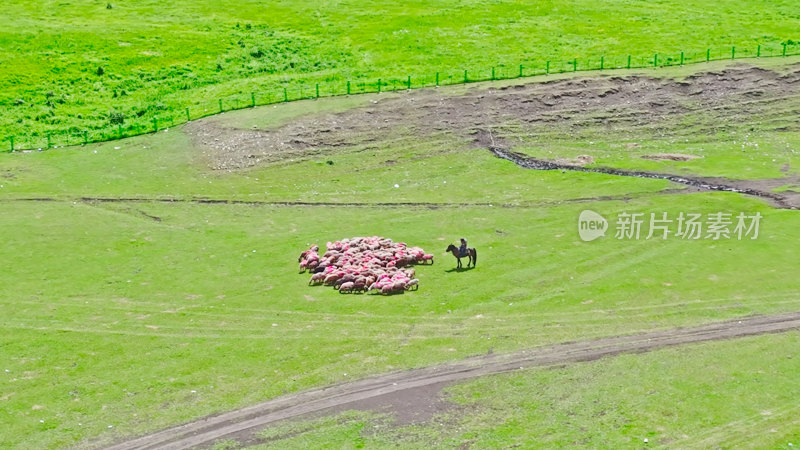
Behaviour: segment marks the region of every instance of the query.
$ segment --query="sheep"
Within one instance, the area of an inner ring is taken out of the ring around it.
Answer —
[[[324,280],[324,284],[329,286],[334,284],[340,277],[337,273],[330,273]]]
[[[326,277],[324,273],[314,273],[311,277],[309,281],[309,285],[317,285],[323,283],[325,278]]]
[[[353,293],[357,292],[361,293],[365,291],[366,290],[366,286],[364,283],[354,282],[354,287],[353,285],[352,291]]]
[[[313,274],[308,284],[323,284],[339,289],[345,286],[344,292],[365,292],[378,291],[384,294],[402,293],[407,290],[418,288],[419,280],[415,278],[416,272],[411,266],[422,263],[433,263],[433,255],[425,253],[422,248],[376,236],[360,236],[328,242],[324,254],[320,257],[319,246],[313,245],[301,254],[298,260],[301,273],[307,270]]]

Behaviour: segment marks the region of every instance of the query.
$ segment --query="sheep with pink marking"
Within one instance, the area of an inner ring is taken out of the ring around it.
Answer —
[[[314,271],[319,265],[319,260],[320,260],[318,252],[320,248],[316,245],[311,245],[309,249],[302,252],[298,259],[299,265],[299,269],[302,274],[305,270]]]
[[[301,273],[307,270],[312,273],[308,285],[321,285],[332,286],[341,293],[357,293],[370,292],[388,295],[402,293],[408,290],[416,290],[419,285],[419,279],[415,278],[416,272],[412,265],[433,264],[433,255],[425,252],[422,248],[415,246],[410,247],[405,243],[378,236],[349,238],[327,243],[325,252],[320,257],[319,246],[313,245],[301,254],[298,260]]]

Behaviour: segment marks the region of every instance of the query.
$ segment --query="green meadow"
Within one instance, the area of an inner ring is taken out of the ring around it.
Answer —
[[[236,171],[214,171],[180,126],[165,132],[102,144],[0,156],[1,310],[0,446],[7,448],[93,447],[308,388],[470,356],[575,340],[700,324],[747,315],[794,311],[797,304],[796,211],[775,209],[763,201],[731,193],[685,193],[667,181],[573,172],[524,170],[450,135],[409,146],[410,139],[386,140],[364,157],[363,149],[342,147],[323,155]],[[451,388],[446,395],[468,412],[447,419],[448,427],[364,428],[391,420],[357,412],[308,427],[310,431],[277,445],[301,447],[331,441],[345,447],[391,443],[495,446],[508,441],[533,446],[532,438],[549,445],[634,446],[642,439],[682,446],[733,439],[715,432],[728,426],[741,435],[759,410],[724,406],[760,396],[765,409],[774,407],[777,435],[751,445],[775,445],[792,437],[792,361],[784,350],[796,344],[796,333],[623,357],[551,371],[541,370],[479,380]],[[328,287],[307,287],[308,275],[297,274],[296,256],[309,245],[357,235],[384,235],[436,253],[436,264],[417,268],[420,290],[394,296],[341,294]],[[762,214],[759,239],[615,239],[613,230],[595,242],[581,242],[576,231],[579,213],[590,208],[613,221],[621,212]],[[361,106],[371,99],[340,97],[225,114],[219,120],[245,128],[278,126],[298,117]],[[463,235],[480,251],[477,269],[459,272],[443,248]],[[763,129],[760,138],[797,142],[797,132]],[[770,367],[755,391],[749,374],[759,367]],[[673,402],[677,411],[642,414],[641,410]],[[585,148],[602,137],[599,129],[594,137],[578,137],[571,145]],[[734,385],[740,380],[743,386],[709,395],[709,384]],[[719,364],[719,381],[701,368]],[[697,420],[706,407],[713,413],[707,421]],[[243,201],[219,205],[206,200]]]
[[[790,53],[797,53],[796,6],[792,1],[731,1],[723,3],[701,0],[690,5],[676,0],[655,3],[638,0],[589,2],[584,0],[525,2],[473,0],[454,2],[407,1],[400,3],[326,1],[320,2],[238,0],[234,1],[180,0],[167,3],[150,0],[85,2],[47,0],[32,2],[15,0],[5,4],[0,23],[0,131],[3,148],[11,148],[7,139],[14,136],[16,148],[42,148],[49,144],[59,146],[141,133],[155,126],[162,128],[185,121],[187,107],[192,118],[223,110],[279,101],[286,95],[292,99],[316,95],[316,85],[320,84],[320,95],[343,94],[350,80],[352,93],[377,90],[379,78],[383,90],[403,89],[410,75],[413,86],[434,84],[437,71],[442,85],[463,81],[465,69],[470,80],[490,78],[494,66],[497,78],[544,73],[549,60],[552,72],[588,69],[622,67],[632,54],[632,65],[679,65],[682,51],[686,62],[756,56],[779,55],[786,43]]]
[[[0,448],[90,448],[313,387],[478,355],[797,309],[797,211],[777,210],[762,200],[730,193],[690,193],[667,181],[573,172],[524,170],[450,134],[422,140],[409,131],[366,148],[346,146],[321,155],[234,171],[215,171],[180,122],[244,106],[317,96],[358,93],[491,78],[627,66],[669,65],[735,57],[797,53],[797,4],[789,1],[598,1],[323,2],[275,1],[12,1],[4,4],[0,24],[0,151],[15,148],[60,147],[40,152],[0,154]],[[684,447],[783,447],[797,440],[796,406],[797,332],[671,349],[548,370],[533,370],[454,385],[444,393],[453,408],[426,424],[396,427],[389,416],[356,412],[264,431],[265,444],[280,447],[454,447],[541,446],[638,447],[643,444]],[[712,117],[701,114],[659,124],[671,135],[654,139],[650,129],[626,129],[624,139],[599,126],[543,132],[516,150],[544,159],[591,154],[599,166],[745,179],[796,176],[800,134],[792,128],[798,104],[791,96],[775,111],[717,131]],[[376,233],[435,252],[436,265],[417,267],[420,289],[397,296],[342,295],[328,287],[309,287],[295,265],[297,254],[313,243]],[[620,213],[762,214],[757,240],[615,239],[613,230],[594,243],[579,240],[576,220],[585,208],[614,220]],[[400,92],[301,101],[217,115],[216,123],[238,129],[277,127],[302,117],[345,111]],[[463,235],[479,250],[478,268],[460,273],[443,249]],[[726,65],[713,63],[629,73],[679,77]],[[640,158],[661,151],[703,156],[691,161],[653,161]],[[778,71],[798,62],[795,58],[747,60]],[[155,125],[160,132],[98,144],[62,146],[144,132]],[[778,190],[799,189],[790,181]]]

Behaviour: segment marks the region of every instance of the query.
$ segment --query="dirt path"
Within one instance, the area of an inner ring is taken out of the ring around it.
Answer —
[[[461,380],[533,367],[546,367],[575,362],[590,361],[623,353],[638,353],[672,346],[800,329],[800,312],[766,316],[754,316],[706,325],[578,342],[570,342],[506,354],[493,354],[435,366],[387,374],[290,395],[238,410],[206,418],[117,444],[109,448],[116,450],[137,449],[182,449],[208,445],[219,439],[245,436],[282,420],[297,418],[334,410],[355,409],[366,401],[380,397],[401,400],[421,391],[429,393],[431,386],[441,387]]]

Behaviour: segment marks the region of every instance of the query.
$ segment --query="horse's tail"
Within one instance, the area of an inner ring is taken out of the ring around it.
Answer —
[[[473,249],[473,266],[475,266],[477,262],[477,250],[475,249]]]

